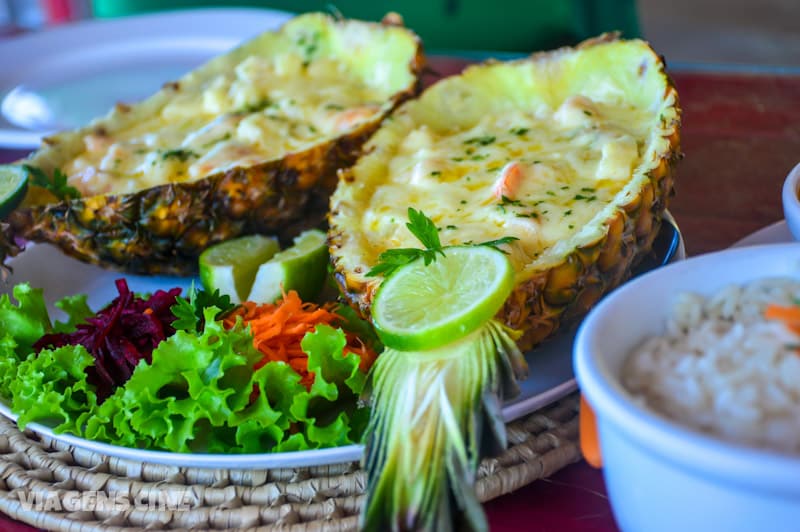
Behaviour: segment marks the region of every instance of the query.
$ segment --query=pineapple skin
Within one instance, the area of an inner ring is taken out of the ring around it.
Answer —
[[[647,174],[647,181],[632,200],[618,207],[605,223],[602,236],[591,243],[577,247],[556,264],[517,284],[495,319],[522,333],[517,342],[519,349],[529,350],[555,334],[563,328],[579,321],[601,297],[629,278],[634,267],[651,251],[653,242],[660,229],[664,212],[668,206],[669,198],[674,195],[674,175],[677,164],[683,155],[680,150],[680,103],[674,83],[665,71],[662,62],[660,73],[666,81],[665,99],[673,98],[677,117],[664,126],[671,132],[665,139],[669,146],[659,154],[657,165]],[[335,278],[344,300],[366,317],[370,316],[370,306],[380,283],[364,283],[356,277],[364,272],[350,272],[341,265],[341,256],[344,245],[344,230],[336,223],[337,205],[333,201],[329,218],[329,247]],[[575,51],[618,39],[615,34],[606,34],[579,44]],[[351,184],[355,179],[351,172],[342,172],[340,186]],[[565,48],[550,52],[542,52],[531,56],[532,61],[549,54],[561,54],[571,49]]]
[[[162,185],[131,194],[93,196],[17,209],[7,219],[11,234],[31,241],[54,243],[65,253],[80,260],[133,273],[183,275],[196,272],[199,254],[209,246],[235,237],[256,233],[276,234],[284,243],[303,230],[323,223],[329,196],[337,185],[337,169],[353,164],[362,146],[380,124],[380,117],[333,141],[272,161],[245,168],[238,168],[194,182]],[[419,92],[418,82],[414,87],[395,96],[395,106]],[[421,54],[413,67],[419,71],[422,59]]]

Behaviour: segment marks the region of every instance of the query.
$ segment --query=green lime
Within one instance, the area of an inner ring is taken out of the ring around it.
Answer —
[[[325,232],[315,229],[304,232],[295,238],[292,246],[282,251],[260,266],[248,297],[249,300],[261,303],[271,303],[282,296],[282,291],[296,290],[304,301],[314,300],[321,290],[327,274],[327,266],[329,258]]]
[[[27,177],[26,173],[22,167],[17,165],[0,165],[0,218],[3,218],[11,212],[23,199],[27,190]]]
[[[445,249],[445,256],[438,255],[428,266],[421,257],[399,268],[384,281],[377,291],[371,311],[374,324],[378,335],[385,345],[400,350],[430,350],[455,341],[475,330],[497,313],[512,291],[514,284],[514,270],[508,259],[502,252],[487,246],[460,246]]]
[[[278,241],[274,238],[261,235],[249,235],[225,241],[207,248],[199,257],[199,267],[201,283],[206,290],[211,291],[219,289],[220,293],[229,295],[233,303],[241,303],[248,294],[260,265],[272,258],[280,249]]]

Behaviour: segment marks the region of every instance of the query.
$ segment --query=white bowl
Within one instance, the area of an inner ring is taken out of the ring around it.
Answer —
[[[645,274],[614,291],[590,312],[578,331],[574,347],[574,365],[579,386],[596,415],[605,481],[615,517],[623,531],[781,531],[800,530],[800,458],[733,444],[681,425],[649,410],[633,399],[620,383],[621,366],[627,355],[647,337],[663,333],[676,295],[689,291],[709,295],[732,283],[743,283],[768,276],[787,276],[800,279],[800,242],[733,249],[688,259]]]
[[[784,182],[782,190],[782,202],[784,214],[788,228],[796,240],[800,240],[800,198],[797,197],[800,190],[800,165],[798,163],[788,175]]]

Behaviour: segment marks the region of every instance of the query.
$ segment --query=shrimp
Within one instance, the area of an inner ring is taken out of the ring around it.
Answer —
[[[94,154],[100,154],[105,153],[114,142],[110,137],[105,134],[95,133],[90,133],[84,137],[84,144],[87,152]]]
[[[574,95],[567,98],[553,115],[553,118],[564,127],[573,128],[584,126],[592,122],[596,122],[599,115],[599,111],[593,100],[581,95]]]
[[[371,117],[376,113],[377,109],[375,106],[362,106],[360,107],[356,107],[345,110],[338,114],[334,120],[334,129],[337,131],[344,131],[349,129],[358,123],[366,120]]]
[[[519,161],[511,161],[504,166],[499,172],[499,176],[494,185],[493,190],[493,197],[500,200],[504,197],[514,200],[524,177],[524,168]]]

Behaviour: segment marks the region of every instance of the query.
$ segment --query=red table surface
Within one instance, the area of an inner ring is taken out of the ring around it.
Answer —
[[[692,255],[726,247],[755,230],[781,219],[780,190],[783,179],[800,159],[800,76],[773,72],[690,71],[680,70],[671,73],[680,95],[683,110],[682,147],[686,157],[678,167],[676,193],[669,206],[682,230],[688,253]],[[600,472],[580,461],[561,470],[548,479],[541,480],[489,502],[485,506],[492,531],[617,531]],[[432,60],[432,67],[441,75],[456,72],[466,63],[463,59],[439,58]],[[27,532],[33,528],[0,516],[0,530]],[[0,162],[9,162],[25,156],[25,152],[0,150]]]

